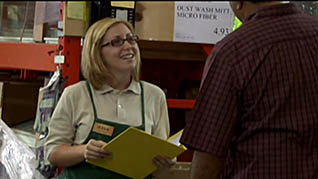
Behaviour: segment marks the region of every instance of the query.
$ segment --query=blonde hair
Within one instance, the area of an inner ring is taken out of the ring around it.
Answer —
[[[81,67],[82,73],[85,79],[89,81],[95,89],[100,89],[103,85],[111,80],[116,80],[115,77],[108,68],[101,55],[101,46],[102,40],[104,36],[110,28],[116,24],[121,23],[127,26],[132,33],[134,33],[134,28],[129,22],[114,18],[105,18],[96,22],[90,26],[85,36],[82,52]],[[140,55],[137,55],[137,60],[135,69],[133,71],[132,76],[135,81],[139,81],[140,67],[141,60],[140,59]]]

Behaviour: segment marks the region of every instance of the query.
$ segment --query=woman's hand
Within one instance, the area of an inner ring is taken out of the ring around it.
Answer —
[[[159,170],[170,169],[175,163],[176,162],[172,161],[173,160],[167,157],[157,156],[156,155],[153,159],[154,166],[155,164],[158,169]]]
[[[111,152],[108,151],[101,148],[108,143],[106,143],[102,141],[98,140],[90,139],[88,143],[84,146],[84,152],[83,150],[84,159],[94,159],[94,160],[107,158],[111,157]]]

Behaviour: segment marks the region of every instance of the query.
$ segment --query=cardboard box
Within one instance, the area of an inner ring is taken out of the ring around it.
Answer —
[[[43,23],[37,24],[37,18],[44,15],[46,6],[46,2],[35,2],[35,11],[33,31],[33,37],[34,41],[39,42],[43,42],[44,36],[44,25]]]
[[[64,21],[63,34],[65,36],[80,36],[78,37],[85,36],[89,26],[90,3],[88,2],[83,1],[79,1],[77,2],[73,2],[70,5],[71,2],[65,2],[66,7],[64,9],[63,17]],[[83,16],[87,18],[82,19],[78,17],[77,18],[71,17],[69,16],[73,14],[74,17],[74,15],[83,14],[82,13],[87,14]],[[75,11],[73,12],[67,12],[69,11]]]
[[[161,172],[157,172],[153,173],[152,179],[190,179],[190,174],[191,162],[177,162],[171,169]]]
[[[10,127],[11,127],[27,120],[35,119],[38,97],[39,88],[44,85],[42,83],[36,82],[13,82],[0,82],[0,118]]]
[[[90,6],[90,2],[81,1],[67,2],[63,2],[64,6],[63,21],[60,20],[60,10],[58,9],[62,4],[62,2],[55,1],[57,2],[35,2],[35,10],[34,25],[33,30],[34,32],[33,37],[35,41],[42,41],[44,37],[53,36],[53,37],[58,36],[72,36],[81,37],[85,35],[88,29],[89,23]],[[52,30],[48,26],[53,27],[51,28],[56,30]],[[58,21],[63,22],[58,24]]]
[[[141,39],[146,40],[172,41],[173,41],[174,29],[174,13],[175,3],[172,1],[163,2],[157,1],[150,2],[136,1],[136,19],[135,26],[136,34],[140,36]]]

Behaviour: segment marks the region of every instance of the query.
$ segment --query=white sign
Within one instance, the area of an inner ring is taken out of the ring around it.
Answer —
[[[233,28],[234,18],[234,14],[230,6],[229,1],[217,1],[211,2],[205,1],[187,2],[175,1],[175,16],[174,37],[174,41],[179,42],[203,43],[210,44],[214,44],[220,40],[228,34],[232,32]]]

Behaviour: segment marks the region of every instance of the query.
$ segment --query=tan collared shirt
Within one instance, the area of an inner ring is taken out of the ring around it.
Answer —
[[[74,145],[83,143],[88,136],[94,121],[94,114],[92,105],[87,87],[84,80],[75,84],[65,88],[52,116],[49,126],[49,132],[46,140],[45,149],[45,155],[47,159],[54,148],[62,144],[70,144]],[[104,85],[102,90],[96,90],[91,86],[94,101],[98,118],[105,120],[122,124],[127,124],[133,126],[138,126],[142,124],[141,95],[141,89],[139,83],[133,80],[128,88],[121,91],[114,89],[108,85]],[[146,132],[164,139],[168,139],[170,130],[168,114],[168,109],[164,92],[158,87],[142,80],[144,91],[145,121],[145,128]]]

